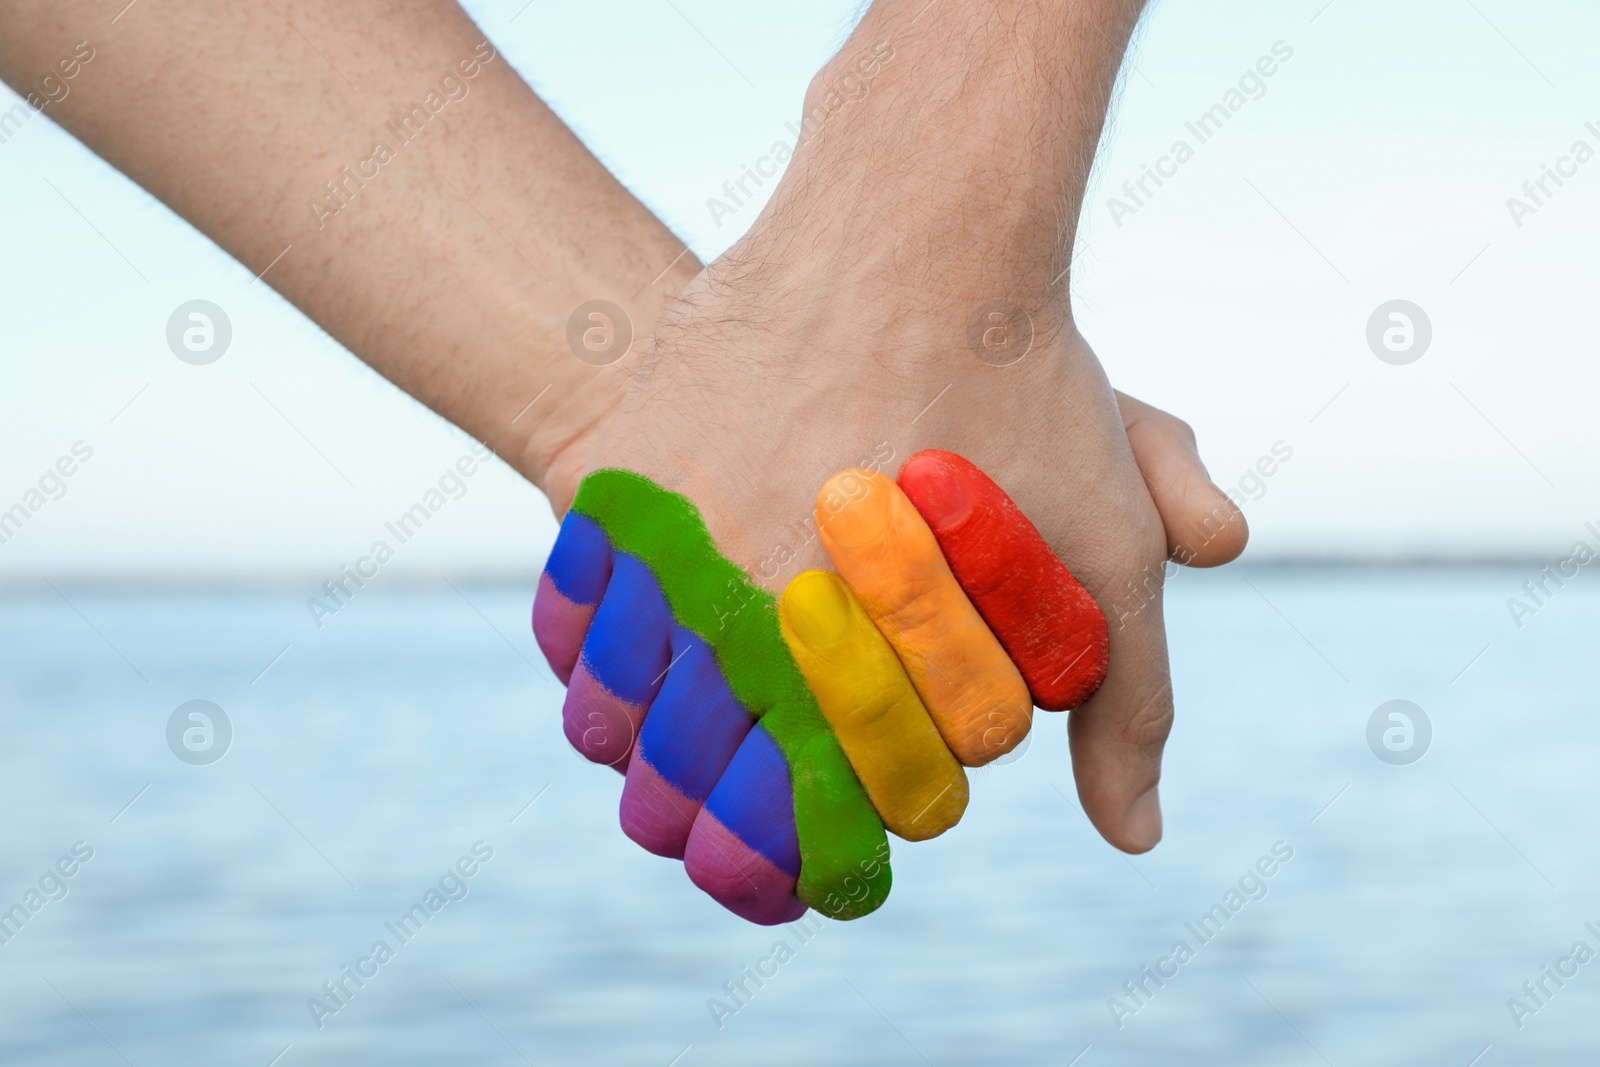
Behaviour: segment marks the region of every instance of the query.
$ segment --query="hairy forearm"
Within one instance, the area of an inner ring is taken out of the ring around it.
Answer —
[[[0,7],[0,78],[46,105],[47,114],[205,233],[375,369],[489,445],[543,488],[548,459],[616,405],[632,367],[667,303],[699,268],[692,254],[616,181],[521,80],[452,0],[379,3],[374,0],[284,0],[242,5],[180,0],[126,6],[126,0],[15,0]],[[612,366],[577,359],[567,345],[567,320],[577,306],[595,298],[621,305],[633,320],[633,355]],[[37,85],[82,40],[94,51],[57,103]]]

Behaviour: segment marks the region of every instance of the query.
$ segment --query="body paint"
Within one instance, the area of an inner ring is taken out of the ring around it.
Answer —
[[[633,472],[605,468],[591,473],[581,484],[567,520],[584,519],[602,531],[614,557],[630,556],[651,572],[676,623],[702,640],[711,652],[733,698],[751,714],[779,754],[789,781],[800,864],[796,892],[800,900],[832,918],[852,918],[874,911],[887,896],[890,883],[884,829],[779,633],[775,598],[718,551],[694,503]],[[718,812],[734,821],[732,805],[717,798],[715,789],[696,819],[714,818],[737,836],[739,829],[720,822]],[[756,852],[782,848],[779,839],[746,825],[743,830],[763,840],[743,842]],[[753,773],[776,774],[774,762],[750,756]],[[569,579],[552,581],[553,588],[573,604],[570,593],[579,583]],[[731,613],[719,608],[731,598],[743,607]],[[567,607],[557,602],[548,617],[553,618]],[[761,744],[746,737],[739,750]],[[536,604],[536,633],[541,616]],[[551,634],[552,647],[562,643]]]
[[[889,476],[855,468],[832,477],[817,496],[816,517],[822,542],[836,568],[895,652],[950,751],[966,766],[980,766],[1012,750],[1028,734],[1033,707],[1026,683],[949,568],[934,536],[917,510]]]
[[[823,712],[887,828],[906,840],[924,840],[941,834],[959,821],[968,802],[968,785],[964,772],[945,744],[896,655],[843,580],[830,572],[811,570],[798,575],[788,585],[779,601],[782,631]]]
[[[914,454],[901,468],[899,485],[930,526],[948,565],[1028,683],[1034,704],[1046,710],[1068,710],[1085,702],[1102,683],[1108,666],[1109,644],[1106,621],[1097,604],[1008,495],[975,465],[953,453],[931,450]]]

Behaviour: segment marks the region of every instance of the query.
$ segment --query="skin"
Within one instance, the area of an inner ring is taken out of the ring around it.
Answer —
[[[502,56],[490,61],[407,143],[386,129],[485,40],[457,4],[430,0],[395,4],[364,0],[235,4],[175,0],[126,6],[127,0],[17,0],[0,5],[0,78],[25,93],[82,39],[96,52],[47,115],[199,229],[381,374],[490,447],[566,508],[578,473],[553,457],[584,437],[617,406],[659,317],[701,266],[678,239],[631,195],[531,91]],[[572,310],[594,298],[623,306],[639,338],[630,359],[597,368],[574,357],[565,338]],[[332,180],[355,190],[347,207],[321,220],[308,206]],[[340,171],[368,158],[380,138],[395,156],[359,188]]]
[[[84,40],[96,54],[45,114],[243,263],[358,357],[433,410],[487,443],[565,513],[604,424],[617,407],[665,310],[702,268],[696,256],[609,173],[502,59],[491,63],[471,82],[471,96],[384,167],[382,185],[359,193],[360,211],[342,211],[319,229],[305,202],[369,150],[376,134],[484,39],[457,3],[417,0],[399,8],[369,0],[238,5],[179,0],[125,9],[125,0],[15,0],[0,7],[0,79],[25,96]],[[1118,393],[1129,443],[1166,523],[1175,560],[1212,567],[1236,558],[1246,538],[1242,515],[1218,511],[1227,500],[1205,474],[1190,427],[1165,412]],[[608,368],[575,360],[566,343],[566,321],[579,303],[611,298],[628,312],[636,339],[631,356]],[[355,91],[297,30],[315,40],[361,88]],[[1212,533],[1195,536],[1211,516]]]
[[[236,5],[176,0],[125,7],[124,0],[18,0],[0,7],[0,77],[24,93],[85,39],[97,54],[46,114],[216,242],[382,375],[492,447],[564,512],[583,472],[609,457],[696,497],[722,546],[751,572],[806,519],[817,484],[888,439],[899,458],[930,445],[965,453],[1004,485],[1091,590],[1131,621],[1113,634],[1113,673],[1100,697],[1073,718],[1075,771],[1089,816],[1113,844],[1140,851],[1160,835],[1149,804],[1129,831],[1134,799],[1153,787],[1170,708],[1158,604],[1118,595],[1167,555],[1198,567],[1228,562],[1245,544],[1244,520],[1206,476],[1187,425],[1110,389],[1071,322],[1064,262],[1090,156],[1137,5],[1096,0],[1064,14],[1027,4],[880,0],[813,85],[807,106],[822,105],[864,48],[892,39],[897,56],[803,145],[767,211],[730,254],[706,271],[497,57],[334,216],[319,219],[307,204],[369,151],[387,124],[478,48],[484,38],[454,3],[425,0],[398,6],[363,0]],[[967,309],[998,294],[1027,307],[1036,327],[1033,352],[1009,368],[987,366],[965,348]],[[641,340],[621,362],[598,368],[573,357],[566,326],[577,305],[599,297],[621,305]],[[814,541],[797,549],[774,583],[824,561]]]
[[[812,486],[866,456],[902,458],[930,446],[968,457],[1005,488],[1111,621],[1110,670],[1096,697],[1070,715],[1069,728],[1080,800],[1102,836],[1125,851],[1145,852],[1160,840],[1159,761],[1173,713],[1160,599],[1161,566],[1175,548],[1195,562],[1243,541],[1243,527],[1231,505],[1210,494],[1213,528],[1187,514],[1197,487],[1166,452],[1148,474],[1136,463],[1113,390],[1072,321],[1067,281],[1072,232],[1118,65],[1141,5],[1105,0],[1060,7],[1028,0],[948,0],[937,5],[880,0],[812,84],[805,111],[826,116],[800,147],[759,220],[731,250],[692,282],[665,321],[624,405],[600,436],[589,463],[635,471],[696,502],[721,552],[774,589],[825,561],[821,544],[805,531]],[[1031,347],[997,360],[978,341],[994,301],[1031,326]],[[1151,492],[1152,483],[1177,491],[1171,536]],[[838,98],[870,69],[869,91]],[[1138,411],[1140,436],[1155,425]]]
[[[534,633],[558,673],[567,666],[558,657],[573,643],[552,633],[582,622],[581,590],[605,585],[572,672],[564,714],[573,744],[589,759],[627,767],[620,813],[623,830],[653,852],[681,857],[691,879],[731,910],[756,922],[783,922],[801,902],[836,918],[856,917],[879,907],[890,889],[883,826],[778,630],[776,601],[717,551],[693,502],[632,472],[612,469],[585,478],[550,559],[534,609]],[[586,546],[569,553],[575,535]]]

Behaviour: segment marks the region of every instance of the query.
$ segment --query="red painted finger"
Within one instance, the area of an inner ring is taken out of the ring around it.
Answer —
[[[953,453],[929,449],[910,457],[899,472],[898,484],[932,530],[953,574],[1025,678],[1035,704],[1045,710],[1068,710],[1085,702],[1103,682],[1108,662],[1108,630],[1102,611],[1009,496],[975,465]]]

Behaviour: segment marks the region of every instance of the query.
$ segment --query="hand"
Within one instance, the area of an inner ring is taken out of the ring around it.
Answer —
[[[869,94],[838,109],[801,149],[751,232],[689,286],[666,320],[624,406],[600,435],[589,465],[630,470],[695,502],[720,553],[776,591],[793,574],[824,559],[806,523],[812,486],[834,471],[872,457],[880,464],[932,446],[970,458],[1007,490],[1105,611],[1111,625],[1109,674],[1099,693],[1069,720],[1076,775],[1085,811],[1108,841],[1133,852],[1151,848],[1160,837],[1159,756],[1172,716],[1160,603],[1162,568],[1173,549],[1192,561],[1227,557],[1244,539],[1237,509],[1160,449],[1141,471],[1128,434],[1171,442],[1149,412],[1124,415],[1066,305],[1059,214],[1074,209],[1098,123],[1072,123],[1103,108],[1115,63],[1079,65],[1082,81],[1062,85],[1046,55],[1018,77],[986,81],[969,77],[1034,30],[1025,47],[1046,52],[1059,37],[1092,52],[1080,15],[1019,3],[1017,26],[972,36],[970,3],[936,7],[911,32],[912,12],[880,1],[833,65],[818,76],[807,103],[824,109],[828,88],[879,38],[917,43],[919,63],[879,68]],[[1145,477],[1174,487],[1173,517],[1193,521],[1192,500],[1210,496],[1212,520],[1168,531]],[[1036,158],[1012,152],[1011,131],[983,118],[1006,109],[1037,124]],[[1021,343],[998,354],[973,341],[996,311]]]
[[[499,451],[564,510],[634,362],[594,368],[571,359],[561,328],[573,306],[600,296],[623,304],[642,336],[652,331],[661,307],[699,267],[676,240],[613,180],[506,66],[451,0],[425,0],[405,19],[375,18],[368,4],[315,11],[315,34],[363,83],[359,100],[327,89],[339,78],[275,12],[221,9],[185,0],[118,26],[118,47],[105,49],[51,116],[230,251],[377,370]],[[922,60],[877,80],[873,98],[948,109],[951,78],[988,89],[1011,81],[1024,102],[1048,99],[1029,82],[1040,70],[1070,69],[1087,90],[1085,137],[1059,137],[1039,126],[1053,150],[1075,152],[1087,163],[1110,75],[1138,4],[1126,0],[1093,0],[1073,15],[1088,21],[1037,32],[1037,10],[1025,10],[1012,28],[1031,42],[1001,41],[1001,56],[1039,55],[1005,79],[971,79],[965,72],[989,68],[941,56],[952,40],[987,47],[983,7],[955,1],[925,18],[889,0],[879,0],[858,33],[904,41],[920,19]],[[1165,522],[1170,547],[1187,563],[1222,562],[1242,545],[1243,521],[1218,512],[1182,424],[1123,398],[1127,436]],[[386,169],[378,189],[307,212],[306,194],[334,178],[349,192],[360,184],[334,165],[367,148],[375,115],[407,107],[446,70],[473,94],[405,151],[406,165]],[[94,2],[22,4],[1,19],[0,76],[21,87],[104,21]],[[160,75],[227,54],[237,92],[129,94],[128,85],[165,84]],[[931,188],[955,156],[929,138],[899,138],[900,165],[887,168],[908,189]],[[239,119],[263,92],[290,103],[293,120],[241,139]],[[825,141],[888,145],[835,116],[806,149],[822,162]],[[842,220],[869,209],[881,227],[882,206],[821,204]],[[808,134],[819,103],[842,63],[818,79],[807,119]],[[923,129],[982,130],[994,122],[922,122]],[[203,131],[212,150],[198,154],[180,131]],[[997,108],[973,94],[981,110],[1020,119],[1026,108]],[[841,188],[866,187],[841,169]],[[1059,187],[1075,211],[1071,179]],[[900,72],[921,74],[895,89]]]
[[[830,556],[846,577],[810,570],[791,580],[780,601],[783,636],[860,780],[889,829],[908,840],[941,832],[963,809],[968,786],[958,764],[981,765],[1014,748],[1029,732],[1033,704],[1058,711],[1077,706],[1094,693],[1107,667],[1107,626],[1098,607],[1002,490],[966,460],[946,452],[925,452],[911,458],[901,470],[899,487],[877,471],[852,470],[833,477],[817,496],[816,523]]]
[[[842,918],[859,915],[881,903],[888,886],[886,842],[868,818],[854,857],[822,862],[843,879],[812,878],[845,823],[811,818],[804,863],[794,815],[817,810],[807,789],[830,776],[861,816],[861,798],[807,704],[808,735],[829,753],[826,770],[799,755],[794,714],[779,712],[764,730],[749,725],[773,705],[775,671],[793,693],[795,661],[872,805],[890,830],[911,841],[937,835],[960,819],[968,788],[951,749],[975,766],[1012,748],[1028,730],[1028,688],[1041,707],[1070,708],[1093,692],[1105,670],[1106,625],[1097,608],[1002,491],[959,456],[924,452],[901,471],[920,511],[882,474],[855,470],[832,478],[817,497],[817,523],[836,563],[853,578],[856,592],[826,571],[803,572],[783,592],[780,625],[793,662],[773,638],[770,610],[744,611],[763,596],[713,550],[693,505],[632,474],[601,470],[585,484],[578,514],[569,517],[541,585],[534,623],[541,645],[564,681],[577,677],[564,710],[568,737],[581,754],[627,771],[621,821],[629,835],[657,854],[690,857],[690,876],[734,910],[759,922],[791,919],[805,899]],[[1004,652],[966,597],[969,592],[1006,643]],[[777,826],[781,842],[758,840],[749,829]],[[761,752],[736,761],[744,742],[753,740]],[[1029,680],[1026,690],[1006,654],[1017,658]],[[768,734],[790,741],[774,753]],[[708,818],[700,805],[715,795]]]
[[[901,491],[881,475],[860,470],[832,479],[819,496],[818,525],[850,566],[873,619],[841,579],[817,570],[800,574],[783,594],[780,640],[770,597],[717,551],[693,503],[632,472],[604,468],[586,478],[542,578],[534,616],[535,633],[553,668],[570,687],[563,713],[568,739],[583,756],[624,769],[623,830],[653,853],[684,858],[690,877],[733,911],[757,922],[785,922],[809,904],[834,917],[852,918],[880,906],[890,886],[883,824],[907,840],[931,837],[954,825],[966,807],[967,782],[951,750],[975,765],[1006,751],[1026,734],[1030,704],[1022,679],[947,568],[933,535]],[[1064,698],[1074,702],[1093,691],[1105,669],[1105,624],[1098,610],[1000,491],[957,457],[931,454],[909,464],[903,478],[957,463],[970,491],[960,517],[951,511],[952,494],[916,489],[953,550],[953,559],[969,584],[980,562],[1000,551],[1046,564],[1024,599],[1055,608],[1065,596],[1075,608],[1020,633],[1005,613],[1019,601],[1014,587],[974,588],[982,605],[995,609],[1029,667],[1049,659],[1048,689],[1072,673]]]
[[[594,465],[631,470],[696,502],[715,546],[745,572],[777,585],[801,568],[823,563],[820,548],[802,530],[813,485],[824,474],[886,445],[894,456],[932,445],[967,455],[1004,485],[1035,523],[1051,548],[1079,577],[1112,621],[1110,670],[1099,696],[1074,715],[1072,730],[1080,793],[1090,817],[1112,843],[1138,852],[1153,846],[1161,832],[1153,786],[1171,710],[1158,594],[1170,540],[1121,430],[1116,404],[1085,343],[1060,323],[1013,367],[993,368],[963,348],[964,315],[939,312],[921,292],[893,291],[890,306],[912,305],[918,312],[891,331],[872,308],[850,317],[826,313],[829,292],[845,308],[855,292],[883,290],[893,279],[847,277],[811,268],[766,294],[763,322],[754,324],[738,298],[740,279],[723,280],[737,260],[714,266],[693,285],[656,344],[650,372],[609,427]],[[852,349],[923,354],[924,362],[883,360],[863,366],[809,356]],[[737,254],[747,262],[793,263],[788,244],[753,252],[759,233]],[[1229,527],[1235,511],[1215,497]]]
[[[568,739],[582,755],[625,771],[621,818],[625,833],[654,853],[683,858],[689,877],[725,906],[751,921],[772,924],[796,918],[809,905],[834,918],[851,918],[879,907],[890,886],[885,832],[777,631],[774,599],[721,554],[692,502],[633,472],[614,468],[597,470],[583,481],[542,577],[534,610],[534,632],[554,670],[570,685],[563,715]]]
[[[1079,795],[1091,820],[1110,842],[1133,852],[1151,848],[1162,834],[1156,781],[1172,708],[1160,607],[1161,571],[1171,550],[1194,562],[1223,560],[1243,542],[1243,522],[1220,492],[1195,530],[1193,502],[1213,492],[1182,463],[1183,448],[1151,412],[1124,415],[1067,308],[1062,217],[1074,217],[1117,60],[1139,5],[1101,0],[1065,11],[1017,0],[1003,25],[972,2],[925,8],[878,0],[840,56],[816,78],[806,104],[827,121],[802,147],[749,235],[691,283],[665,321],[628,396],[581,467],[624,470],[690,508],[711,552],[775,591],[799,570],[822,563],[822,551],[807,522],[812,485],[843,466],[879,464],[930,446],[965,454],[1005,487],[1111,619],[1106,684],[1069,721]],[[727,899],[746,865],[780,867],[750,845],[783,819],[784,790],[719,803],[720,780],[697,819],[685,858],[693,878],[736,908],[768,905]],[[770,715],[749,732],[727,764],[728,779],[758,765],[765,776],[794,771],[796,825],[806,838],[801,787],[826,780],[790,751]],[[871,93],[834,109],[831,88],[844,74],[866,73],[875,55]],[[846,878],[868,835],[855,846],[807,868]],[[1016,347],[988,351],[989,324],[998,312]],[[883,58],[911,41],[919,62],[884,69]],[[1147,483],[1171,487],[1169,529]],[[1156,441],[1144,470],[1135,461],[1129,436]],[[721,848],[695,850],[701,822]],[[1020,128],[1032,139],[1020,156],[1013,135]],[[719,821],[718,814],[747,821],[742,833]],[[677,565],[658,557],[658,579]]]

